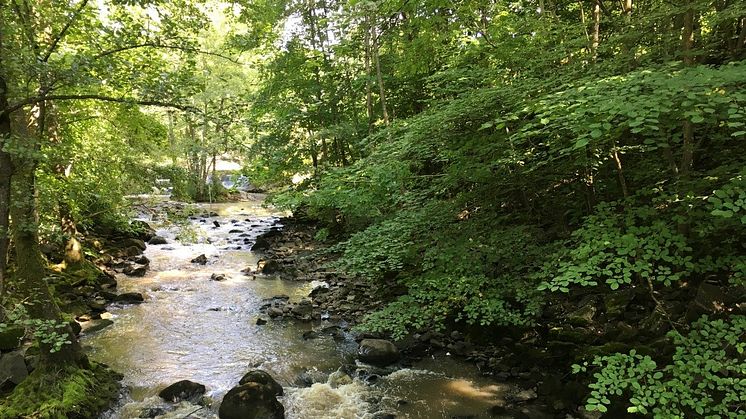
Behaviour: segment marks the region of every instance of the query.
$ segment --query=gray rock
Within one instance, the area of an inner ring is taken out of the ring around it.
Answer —
[[[3,355],[0,359],[0,384],[5,383],[11,383],[14,385],[20,384],[28,375],[28,370],[23,355],[19,352],[12,352]]]
[[[191,263],[199,264],[201,265],[205,265],[207,262],[207,257],[203,254],[202,254],[191,260]]]
[[[278,307],[269,307],[267,310],[267,314],[270,318],[274,318],[281,317],[284,313],[282,309]]]
[[[283,396],[283,388],[271,375],[266,372],[262,370],[256,370],[252,370],[247,373],[243,376],[239,382],[239,386],[240,385],[246,384],[251,382],[255,383],[259,383],[268,386],[272,391],[275,396]]]
[[[156,235],[151,238],[148,242],[149,245],[163,245],[168,243],[167,239],[161,236]]]
[[[572,312],[567,315],[567,319],[570,324],[577,326],[587,326],[591,324],[595,315],[597,310],[595,306],[591,303],[589,303]]]
[[[171,402],[177,402],[183,400],[187,400],[193,403],[198,402],[206,390],[205,386],[201,384],[187,380],[182,380],[170,385],[158,393],[159,396],[165,400]]]
[[[535,399],[538,397],[537,392],[532,389],[529,389],[521,391],[520,392],[514,395],[513,395],[512,399],[518,402],[527,402]]]
[[[219,409],[219,419],[284,419],[284,406],[277,400],[273,391],[269,386],[255,382],[248,382],[248,383],[232,388],[224,397]]]
[[[81,325],[81,329],[83,333],[92,333],[103,329],[115,323],[111,320],[107,319],[97,319],[86,322]]]
[[[144,277],[147,271],[149,266],[147,265],[140,265],[138,266],[131,266],[127,268],[122,272],[126,274],[127,275],[133,277]]]
[[[257,265],[258,268],[257,271],[264,274],[270,275],[278,273],[282,271],[282,265],[276,260],[271,259],[269,260],[260,260]]]
[[[124,293],[117,295],[114,299],[115,302],[118,302],[130,304],[135,304],[144,302],[144,298],[142,294],[134,292]]]
[[[297,304],[292,307],[291,312],[295,317],[304,318],[308,317],[312,314],[313,308],[312,303],[310,300],[304,299]]]
[[[13,350],[19,347],[25,334],[25,329],[22,327],[10,327],[0,333],[0,351],[8,351]]]
[[[623,315],[627,307],[635,297],[634,290],[627,288],[629,289],[618,290],[604,296],[604,307],[607,315],[613,317]]]
[[[398,361],[400,356],[399,351],[393,343],[387,340],[379,339],[363,339],[360,343],[358,350],[358,357],[362,362],[381,367],[386,366]]]
[[[146,249],[146,246],[144,241],[140,239],[132,238],[128,238],[123,241],[121,247],[126,248],[134,246],[140,249],[140,253]]]
[[[226,280],[226,276],[223,274],[218,274],[214,273],[212,274],[211,275],[210,280],[215,281],[224,281]]]

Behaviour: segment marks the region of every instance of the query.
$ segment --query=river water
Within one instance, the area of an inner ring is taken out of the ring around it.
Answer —
[[[389,371],[374,383],[343,379],[336,371],[343,365],[354,364],[355,343],[351,338],[334,340],[329,336],[303,341],[302,332],[329,326],[320,320],[309,323],[272,321],[262,326],[256,325],[263,299],[283,294],[295,301],[307,296],[315,284],[249,276],[240,271],[256,264],[260,257],[249,250],[255,238],[279,222],[279,214],[263,207],[258,201],[207,205],[200,208],[200,212],[217,214],[210,217],[191,219],[188,223],[159,225],[159,218],[149,220],[168,241],[166,245],[148,246],[145,255],[151,260],[150,269],[144,278],[117,277],[119,292],[141,292],[146,302],[139,305],[111,306],[105,316],[115,321],[112,326],[82,338],[91,359],[105,363],[124,375],[125,391],[116,407],[105,414],[104,418],[132,418],[156,416],[160,418],[216,418],[216,403],[249,369],[258,368],[268,371],[286,390],[281,400],[290,419],[377,418],[389,413],[399,418],[493,417],[487,414],[491,407],[502,404],[510,387],[484,379],[472,365],[449,358],[426,359],[409,368]],[[207,386],[207,396],[216,402],[212,407],[202,407],[184,402],[176,405],[163,402],[156,394],[166,386],[185,378]],[[192,264],[191,259],[203,253],[209,259],[206,265]],[[211,274],[225,274],[226,281],[210,281]],[[299,382],[299,375],[315,383],[309,387]]]

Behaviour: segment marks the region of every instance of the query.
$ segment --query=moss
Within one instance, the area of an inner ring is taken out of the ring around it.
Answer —
[[[118,396],[120,375],[99,364],[92,364],[89,369],[70,366],[53,369],[47,368],[35,370],[31,375],[12,391],[8,397],[0,401],[0,419],[15,419],[22,418],[45,419],[80,419],[96,417],[110,405]]]

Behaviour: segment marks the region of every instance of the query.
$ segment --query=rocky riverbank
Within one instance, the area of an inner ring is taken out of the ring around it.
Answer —
[[[716,316],[728,312],[746,312],[746,291],[743,286],[723,287],[705,281],[694,287],[684,286],[666,296],[642,287],[611,293],[603,287],[585,289],[550,299],[536,325],[524,328],[470,327],[454,323],[450,329],[443,332],[419,330],[394,344],[402,355],[401,365],[408,365],[427,356],[445,355],[462,358],[475,364],[483,374],[501,382],[512,382],[518,390],[508,397],[505,406],[496,406],[491,413],[532,417],[563,417],[596,418],[600,413],[586,411],[583,406],[588,392],[587,379],[570,373],[572,364],[590,360],[594,356],[634,350],[657,359],[669,357],[675,349],[672,340],[665,334],[678,325],[687,324],[704,314]],[[295,280],[320,281],[307,300],[291,303],[281,295],[269,300],[265,304],[266,315],[274,320],[291,319],[298,321],[328,319],[336,325],[309,332],[307,338],[347,331],[361,322],[365,315],[379,309],[404,291],[394,286],[384,286],[330,270],[325,266],[335,257],[323,251],[330,245],[313,239],[316,232],[313,223],[292,218],[282,219],[282,227],[259,237],[254,248],[265,256],[255,272]],[[356,332],[357,340],[368,338],[385,339],[389,337]],[[627,415],[623,410],[606,413],[614,417]]]

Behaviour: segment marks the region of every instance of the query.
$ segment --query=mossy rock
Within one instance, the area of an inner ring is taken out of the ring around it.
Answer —
[[[23,418],[46,419],[81,419],[98,417],[100,413],[107,409],[118,397],[120,388],[120,375],[99,364],[92,364],[89,369],[72,366],[61,368],[37,368],[29,377],[16,387],[8,397],[0,401],[0,419],[18,419]]]
[[[10,327],[0,332],[0,351],[11,351],[20,347],[23,338],[25,334],[25,329],[22,327]]]

